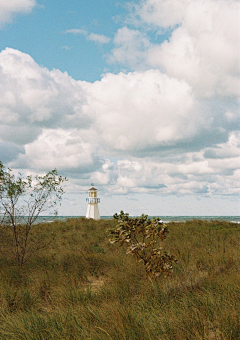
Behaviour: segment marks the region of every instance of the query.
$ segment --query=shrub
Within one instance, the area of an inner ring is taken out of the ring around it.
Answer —
[[[147,215],[142,214],[141,217],[129,217],[129,214],[125,213],[122,210],[119,215],[117,213],[113,216],[118,222],[117,226],[110,230],[110,243],[120,243],[120,246],[127,245],[127,254],[131,254],[136,258],[138,262],[142,262],[145,266],[146,274],[157,278],[163,271],[167,276],[173,271],[173,263],[177,262],[174,256],[169,254],[160,247],[160,241],[163,241],[167,237],[168,231],[166,226],[160,218],[149,219]]]

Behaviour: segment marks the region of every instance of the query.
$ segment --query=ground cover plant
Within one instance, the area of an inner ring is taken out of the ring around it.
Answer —
[[[234,340],[240,339],[240,266],[239,262],[240,228],[239,224],[215,221],[208,222],[195,220],[184,223],[168,223],[169,234],[162,246],[177,257],[178,264],[173,267],[173,273],[166,278],[164,273],[154,280],[146,275],[144,266],[126,253],[126,249],[108,241],[109,230],[116,226],[116,220],[104,220],[96,221],[80,218],[38,225],[34,230],[35,236],[48,240],[48,247],[35,254],[21,268],[8,258],[0,254],[0,339],[8,340],[73,339],[103,340],[107,339],[120,340],[167,340],[171,339]]]

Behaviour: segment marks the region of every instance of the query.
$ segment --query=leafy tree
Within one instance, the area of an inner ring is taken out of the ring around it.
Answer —
[[[36,240],[31,237],[32,226],[41,212],[48,211],[56,206],[58,201],[62,199],[63,190],[62,185],[66,178],[59,176],[56,169],[49,171],[45,176],[28,176],[24,177],[19,173],[16,177],[11,169],[6,170],[0,161],[0,214],[1,218],[0,223],[0,252],[9,255],[15,260],[18,265],[24,264],[42,245],[39,239]],[[12,245],[12,249],[9,253],[9,241]]]
[[[160,218],[149,219],[148,216],[143,214],[139,217],[131,218],[128,214],[121,211],[119,215],[117,213],[113,216],[118,222],[117,226],[113,229],[110,230],[110,243],[119,243],[120,246],[127,245],[127,254],[132,254],[138,261],[143,263],[147,274],[157,278],[163,271],[167,276],[173,271],[173,263],[177,262],[174,256],[169,254],[160,247],[160,242],[164,240],[167,236],[168,231],[166,226]]]

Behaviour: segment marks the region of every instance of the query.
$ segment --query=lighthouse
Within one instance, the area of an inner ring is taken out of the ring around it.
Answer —
[[[100,203],[100,199],[98,198],[97,197],[97,189],[92,186],[92,187],[88,190],[89,196],[86,200],[88,203],[87,211],[86,216],[86,218],[91,218],[96,220],[100,219],[99,211],[98,207],[98,203]]]

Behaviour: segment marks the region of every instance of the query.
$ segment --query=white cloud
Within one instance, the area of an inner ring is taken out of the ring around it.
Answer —
[[[108,159],[106,159],[105,162],[102,167],[104,171],[110,170],[114,169],[114,163],[112,162]]]
[[[170,42],[165,42],[159,47],[153,49],[154,55],[149,50],[149,56],[151,63],[157,66],[163,67],[168,74],[187,81],[200,96],[207,97],[213,97],[217,95],[226,96],[237,96],[239,93],[239,67],[238,63],[239,53],[239,45],[227,40],[227,37],[219,37],[219,30],[215,33],[202,33],[191,36],[185,28],[180,27],[173,32]]]
[[[108,37],[102,34],[90,33],[87,31],[83,29],[69,29],[64,32],[66,33],[70,33],[75,35],[77,34],[84,35],[87,39],[88,40],[96,42],[101,44],[105,44],[109,43],[111,39]]]
[[[63,73],[58,70],[49,71],[48,69],[40,67],[29,55],[13,49],[7,48],[0,53],[0,115],[2,119],[0,129],[2,139],[24,144],[34,140],[43,127],[64,127],[68,128],[77,126],[82,127],[88,125],[88,117],[83,116],[81,108],[84,101],[84,95],[80,84],[76,81],[69,77],[67,73]],[[25,130],[30,130],[27,134]]]
[[[197,95],[205,97],[224,96],[235,96],[239,95],[240,84],[239,79],[240,70],[239,55],[240,50],[239,17],[240,3],[234,0],[199,0],[167,0],[146,0],[135,6],[135,10],[132,19],[133,24],[140,17],[138,25],[145,23],[157,32],[162,29],[171,28],[173,32],[169,40],[161,44],[156,44],[150,41],[150,37],[138,30],[131,30],[127,28],[123,28],[118,31],[114,40],[116,45],[111,54],[111,59],[131,67],[139,67],[139,60],[142,67],[153,67],[158,68],[170,76],[180,79],[185,79]]]
[[[188,139],[197,134],[204,124],[206,126],[207,122],[204,118],[204,112],[199,112],[197,105],[189,87],[185,81],[180,81],[174,78],[170,78],[159,71],[155,70],[151,70],[144,72],[137,72],[126,74],[121,73],[117,75],[107,74],[101,80],[92,84],[88,83],[83,83],[83,88],[88,97],[87,104],[83,106],[84,113],[93,117],[93,125],[108,149],[131,151],[144,150],[156,146],[163,146],[174,145],[178,141]]]
[[[51,169],[56,168],[60,170],[65,169],[78,169],[82,170],[91,169],[92,172],[96,168],[94,157],[94,144],[84,141],[81,137],[81,132],[75,129],[68,130],[58,129],[44,129],[41,135],[33,142],[25,145],[25,153],[19,155],[18,159],[14,162],[12,164],[19,167],[26,166],[30,168],[46,169]]]
[[[109,172],[106,172],[104,173],[100,171],[95,171],[97,172],[93,172],[90,179],[92,180],[89,182],[97,183],[99,185],[106,185],[108,184],[110,180],[110,176]]]
[[[41,67],[28,55],[12,49],[6,49],[0,53],[0,119],[1,151],[10,166],[33,171],[46,170],[56,167],[70,176],[80,178],[79,185],[72,190],[80,190],[92,181],[109,194],[150,193],[167,195],[174,194],[199,194],[203,195],[218,194],[237,194],[239,185],[239,133],[236,129],[236,115],[229,103],[219,111],[212,102],[213,108],[209,108],[209,102],[200,102],[186,81],[163,73],[158,70],[103,75],[102,80],[91,83],[74,80],[66,73]]]
[[[88,32],[86,30],[82,29],[69,29],[65,31],[65,33],[78,34],[87,36],[88,34]]]
[[[216,194],[220,195],[227,194],[240,194],[240,189],[239,172],[240,156],[239,149],[236,151],[236,140],[239,145],[239,134],[235,134],[231,133],[227,142],[214,146],[211,151],[218,153],[219,149],[223,151],[219,156],[211,159],[206,156],[207,148],[201,150],[197,152],[183,152],[179,155],[172,157],[171,155],[160,158],[153,157],[139,158],[133,157],[126,159],[118,160],[116,169],[112,169],[112,174],[108,176],[108,186],[109,193],[152,193],[164,195],[175,194],[198,194],[209,195]],[[106,173],[103,168],[102,175]],[[97,176],[101,178],[99,171]],[[115,180],[112,179],[115,173]],[[223,152],[225,156],[223,159]]]
[[[36,4],[36,0],[0,0],[0,25],[5,23],[11,21],[14,15],[18,13],[27,13],[31,11]]]
[[[66,51],[72,49],[72,47],[70,47],[66,45],[67,46],[62,46],[62,48],[66,50]]]
[[[105,44],[110,42],[110,38],[104,35],[100,34],[90,33],[87,37],[88,40],[96,42],[101,44]]]
[[[227,142],[228,143],[220,144],[216,147],[212,147],[206,148],[204,156],[207,158],[212,159],[222,159],[226,158],[226,159],[238,157],[240,156],[240,132],[238,131],[234,131],[229,134],[229,138]]]
[[[138,20],[142,23],[147,23],[148,25],[152,25],[166,28],[174,26],[182,22],[185,5],[188,3],[188,0],[184,1],[180,0],[181,1],[171,0],[166,1],[160,0],[143,0],[138,4],[133,2],[130,6],[132,7],[131,16],[132,17],[128,18],[131,23],[135,24],[139,24]]]
[[[120,63],[124,65],[128,65],[135,69],[139,66],[143,68],[146,61],[148,51],[151,45],[151,44],[146,34],[142,34],[139,30],[128,29],[125,25],[125,27],[118,29],[117,33],[116,33],[113,41],[115,46],[108,58],[108,62],[111,63],[116,62]]]

